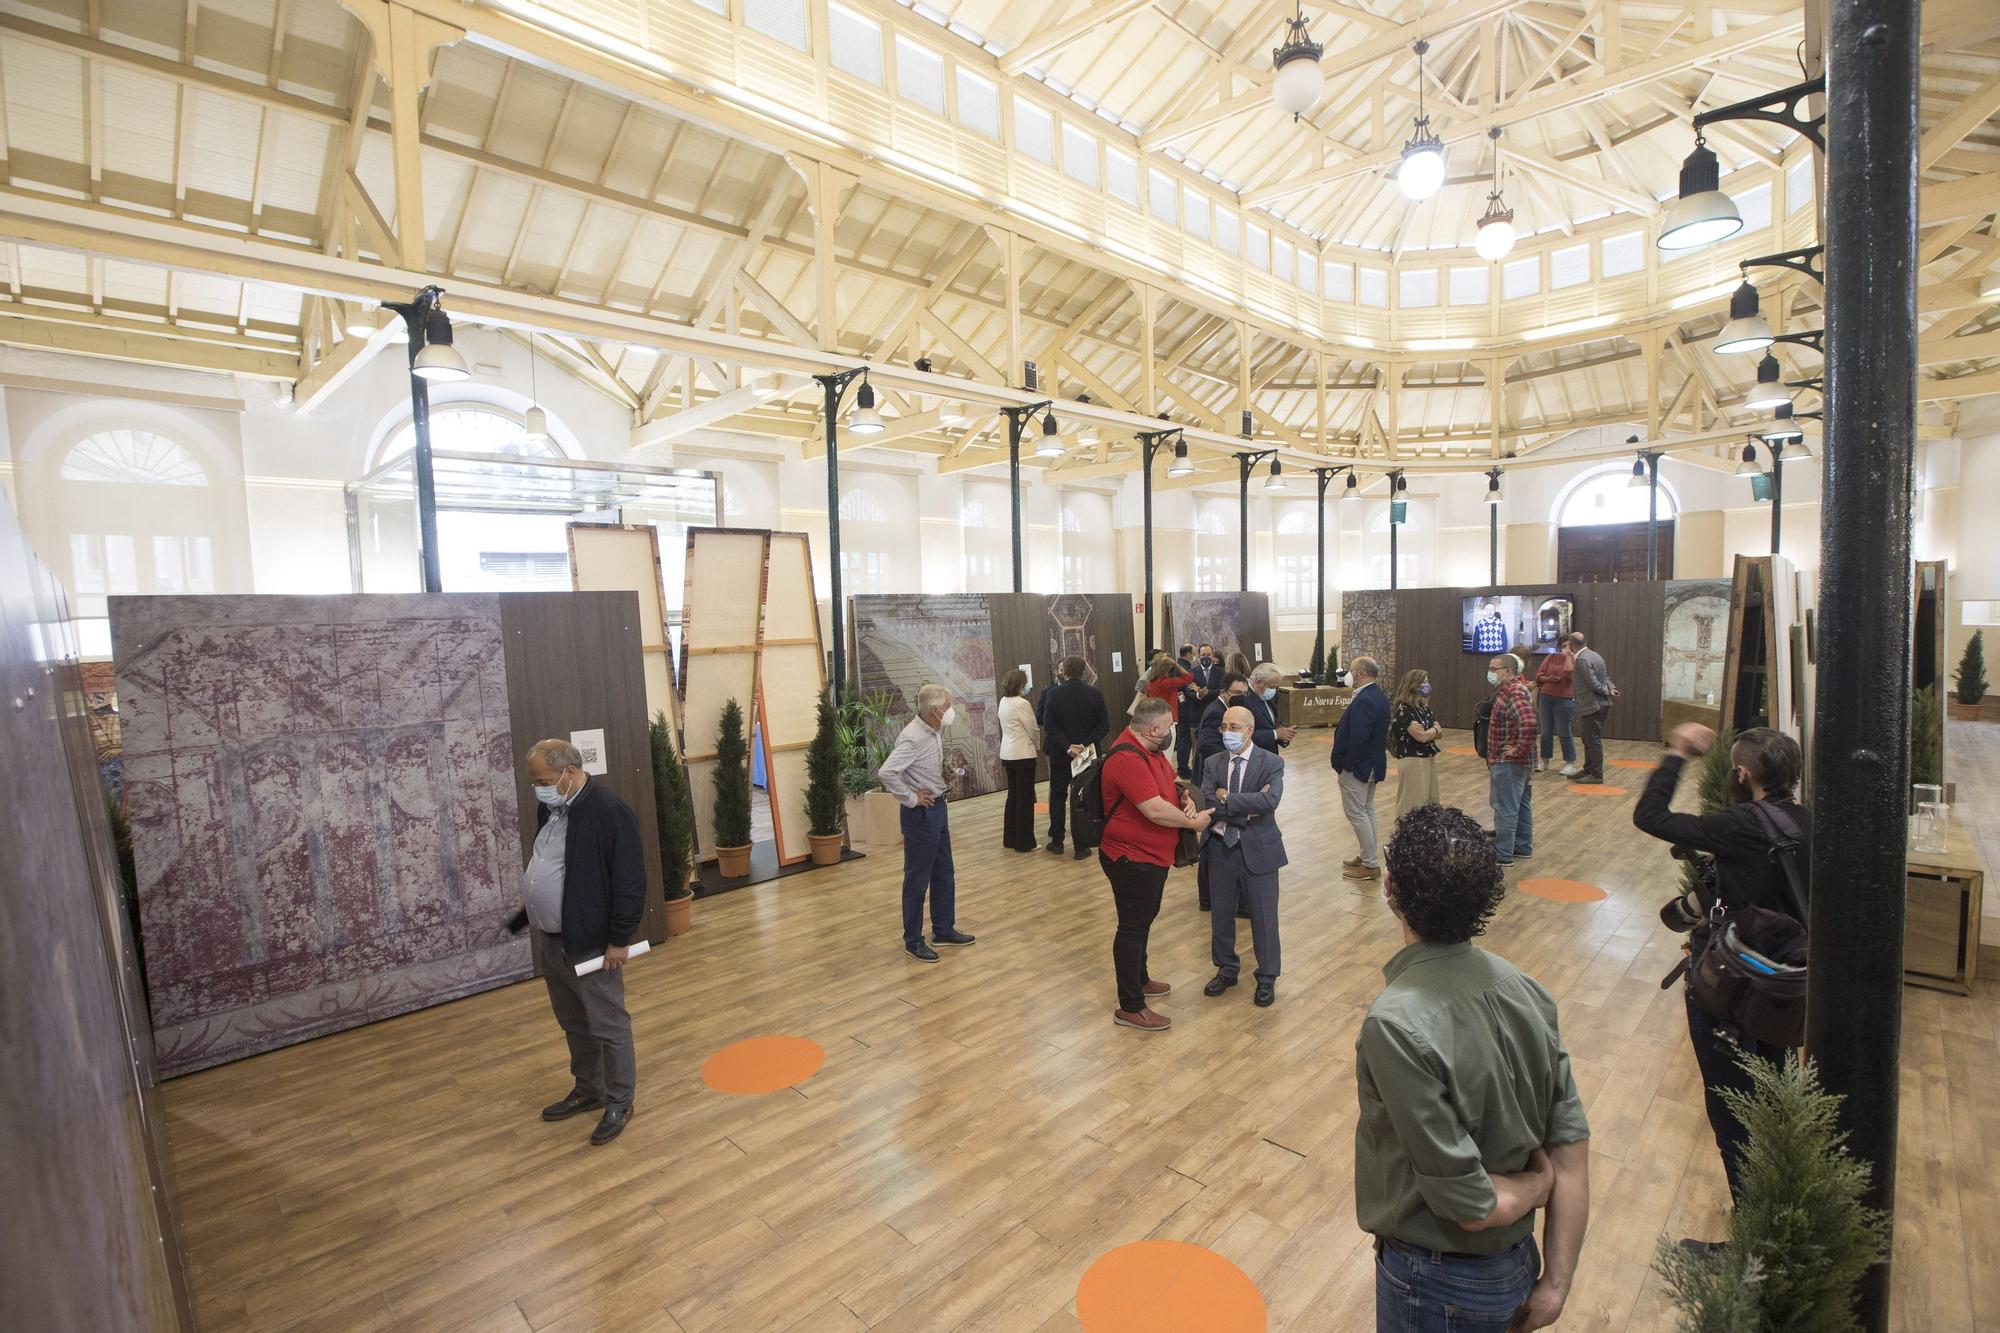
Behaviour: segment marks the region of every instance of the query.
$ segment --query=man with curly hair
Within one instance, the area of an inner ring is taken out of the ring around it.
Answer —
[[[1376,1236],[1377,1331],[1457,1327],[1537,1329],[1557,1322],[1574,1276],[1588,1214],[1588,1126],[1559,1031],[1556,1004],[1544,988],[1499,956],[1473,946],[1506,892],[1489,834],[1459,809],[1427,804],[1402,816],[1386,848],[1384,898],[1401,924],[1405,946],[1385,966],[1386,985],[1364,1019],[1357,1045],[1356,1207],[1359,1226]],[[1545,1209],[1544,1254],[1534,1240],[1536,1209]]]

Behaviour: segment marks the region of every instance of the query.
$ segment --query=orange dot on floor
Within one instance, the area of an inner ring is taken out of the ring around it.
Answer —
[[[1033,808],[1035,813],[1047,813],[1050,805],[1046,802],[1036,802]]]
[[[1519,881],[1518,886],[1524,893],[1552,901],[1564,903],[1583,903],[1601,901],[1609,896],[1603,888],[1587,883],[1559,878],[1527,878]]]
[[[1477,750],[1469,746],[1455,746],[1451,747],[1446,747],[1446,752],[1454,755],[1469,756],[1477,757]]]
[[[741,1095],[756,1095],[790,1088],[809,1079],[822,1066],[825,1051],[816,1043],[806,1038],[790,1036],[764,1036],[743,1040],[721,1048],[704,1063],[700,1077],[714,1091]]]
[[[1615,758],[1607,761],[1612,766],[1627,769],[1648,771],[1656,769],[1658,765],[1655,761]]]
[[[1077,1319],[1087,1333],[1262,1333],[1269,1326],[1265,1303],[1252,1280],[1236,1265],[1205,1247],[1175,1241],[1143,1241],[1115,1248],[1097,1259],[1083,1275],[1076,1296]]]
[[[1568,783],[1567,790],[1593,796],[1608,797],[1624,796],[1630,794],[1626,788],[1615,786],[1584,783]]]

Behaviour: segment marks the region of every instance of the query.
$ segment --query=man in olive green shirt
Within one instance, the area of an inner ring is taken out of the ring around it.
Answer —
[[[1472,945],[1506,891],[1489,834],[1459,809],[1420,806],[1401,817],[1386,852],[1385,897],[1402,924],[1406,946],[1385,966],[1386,986],[1365,1017],[1357,1044],[1356,1206],[1359,1225],[1377,1237],[1377,1330],[1422,1333],[1452,1329],[1537,1329],[1557,1322],[1573,1278],[1588,1213],[1588,1130],[1549,993],[1507,961]],[[1535,1210],[1545,1209],[1546,1262],[1534,1239]]]

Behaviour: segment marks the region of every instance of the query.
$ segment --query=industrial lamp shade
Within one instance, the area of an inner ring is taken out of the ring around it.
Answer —
[[[1790,393],[1782,383],[1782,369],[1775,356],[1767,352],[1759,363],[1756,386],[1745,399],[1745,408],[1756,411],[1766,411],[1791,406]]]
[[[1441,139],[1430,132],[1427,117],[1416,120],[1416,131],[1405,146],[1397,177],[1399,189],[1409,199],[1421,201],[1436,193],[1443,183],[1447,171]]]
[[[1169,477],[1179,477],[1193,474],[1196,470],[1188,457],[1188,447],[1184,440],[1175,442],[1173,461],[1166,472]]]
[[[1501,259],[1511,252],[1516,240],[1513,209],[1503,209],[1498,193],[1489,196],[1488,208],[1477,224],[1475,250],[1481,258],[1491,261]]]
[[[876,406],[876,397],[871,385],[864,380],[856,395],[855,406],[849,417],[848,426],[853,433],[864,435],[880,433],[885,429],[885,422]]]
[[[1757,454],[1754,444],[1746,444],[1741,454],[1740,461],[1733,475],[1740,477],[1761,477],[1763,473],[1757,462]]]
[[[1039,458],[1059,458],[1065,455],[1065,447],[1061,438],[1057,421],[1052,411],[1044,416],[1042,423],[1042,436],[1033,456]]]
[[[1272,100],[1279,110],[1296,118],[1309,112],[1319,103],[1324,91],[1324,77],[1319,63],[1324,49],[1307,36],[1307,22],[1301,11],[1298,16],[1288,21],[1287,40],[1273,52],[1275,75]]]
[[[522,425],[524,434],[529,440],[540,443],[549,441],[551,437],[548,427],[547,416],[544,410],[537,405],[531,407],[525,412]]]
[[[1766,442],[1776,444],[1791,444],[1803,440],[1803,431],[1794,418],[1794,409],[1790,403],[1783,403],[1776,408],[1775,419],[1771,425],[1759,433]]]
[[[1264,489],[1268,491],[1281,492],[1288,490],[1288,486],[1282,474],[1282,461],[1274,457],[1271,462],[1269,473],[1264,483]]]
[[[1355,498],[1359,493],[1360,485],[1357,476],[1350,471],[1347,476],[1344,490],[1341,499],[1346,500]]]
[[[1489,484],[1485,499],[1489,505],[1499,505],[1503,499],[1501,483],[1497,476],[1489,479]]]
[[[1733,201],[1719,189],[1719,163],[1714,153],[1698,140],[1695,148],[1684,161],[1679,180],[1678,197],[1665,213],[1656,246],[1664,250],[1682,250],[1702,246],[1735,234],[1743,225],[1742,217]]]
[[[1745,280],[1731,297],[1730,318],[1719,334],[1713,349],[1717,354],[1761,351],[1772,344],[1774,335],[1767,321],[1761,316],[1757,289]]]
[[[1647,489],[1651,485],[1645,460],[1641,458],[1635,461],[1630,478],[1627,483],[1628,489]]]
[[[412,373],[428,381],[437,382],[459,381],[470,377],[470,369],[462,355],[448,342],[429,342],[417,352],[412,364]]]

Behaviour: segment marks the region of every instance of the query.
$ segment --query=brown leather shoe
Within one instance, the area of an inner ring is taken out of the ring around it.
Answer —
[[[1171,1026],[1171,1020],[1147,1008],[1135,1013],[1122,1010],[1114,1010],[1114,1024],[1148,1032],[1164,1031]]]
[[[1171,994],[1172,988],[1170,984],[1163,981],[1154,980],[1144,983],[1142,988],[1144,996],[1148,999],[1164,997]]]
[[[1343,871],[1343,877],[1348,880],[1367,881],[1374,880],[1379,877],[1379,869],[1363,865],[1346,867]]]
[[[1364,862],[1358,857],[1346,859],[1343,863],[1343,869],[1359,869],[1364,868]]]

